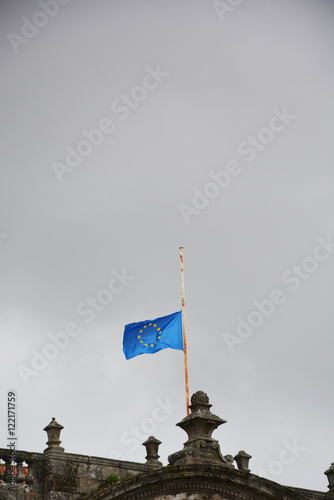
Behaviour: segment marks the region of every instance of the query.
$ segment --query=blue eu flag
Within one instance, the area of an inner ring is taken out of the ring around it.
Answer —
[[[123,346],[123,350],[127,360],[143,353],[155,353],[163,349],[170,348],[179,350],[183,350],[182,321],[182,313],[180,311],[170,315],[152,320],[127,324],[124,329]]]

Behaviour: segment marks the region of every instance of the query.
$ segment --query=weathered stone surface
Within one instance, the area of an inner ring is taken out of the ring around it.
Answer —
[[[223,496],[219,494],[207,495],[203,496],[203,494],[197,493],[191,493],[193,494],[185,493],[181,493],[179,494],[171,495],[167,495],[155,497],[155,500],[226,500],[226,497],[221,497]]]
[[[120,470],[120,474],[119,476],[122,480],[127,479],[128,479],[137,475],[138,475],[138,471],[129,469],[126,471],[122,470],[121,472]],[[152,468],[150,467],[148,467],[147,470]]]
[[[50,492],[46,494],[45,494],[43,500],[73,500],[73,496],[71,494],[62,492]]]
[[[6,496],[3,497],[9,500],[26,500],[26,498],[25,489],[21,487],[15,487],[15,489],[14,491],[10,490],[8,490],[8,494],[7,498]],[[0,494],[1,496],[1,492],[0,490]],[[0,499],[2,498],[0,495]]]
[[[208,395],[199,390],[191,399],[191,414],[183,419],[178,425],[187,432],[188,438],[182,450],[173,454],[169,458],[170,465],[165,467],[159,466],[157,451],[158,439],[151,437],[144,443],[147,448],[147,464],[62,452],[59,448],[59,435],[50,436],[49,450],[43,453],[32,453],[16,449],[17,473],[18,486],[14,493],[8,490],[8,484],[0,483],[0,500],[334,500],[333,483],[334,464],[325,473],[328,478],[330,492],[322,492],[282,486],[272,481],[251,474],[248,468],[249,455],[241,450],[235,457],[240,470],[233,468],[233,455],[221,455],[218,441],[211,437],[212,431],[226,421],[211,413]],[[9,449],[0,449],[0,476],[6,480],[10,471],[5,467],[12,463]],[[25,477],[25,481],[29,486],[30,492],[25,487],[22,465],[23,461],[28,462],[28,473]],[[120,481],[108,484],[107,479],[112,475],[119,477]],[[59,431],[59,424],[52,422],[48,431]]]
[[[161,442],[153,436],[150,436],[143,444],[146,448],[146,464],[147,464],[158,467],[162,466],[162,464],[159,460],[158,449]]]
[[[62,460],[64,459],[59,460],[54,458],[47,458],[44,463],[44,474],[47,475],[53,475],[53,474],[66,476],[75,477],[78,475],[78,464],[73,461],[67,460]]]
[[[45,477],[45,492],[52,492],[50,491],[59,492],[72,493],[72,494],[77,492],[79,487],[79,478],[75,477],[67,476],[55,475]]]
[[[43,500],[43,495],[42,493],[28,492],[26,494],[26,500]]]
[[[328,497],[328,493],[327,493],[316,491],[301,488],[291,487],[286,487],[292,492],[293,492],[297,493],[302,496],[305,500],[334,500],[334,495]]]
[[[276,483],[245,472],[216,465],[196,465],[192,464],[181,466],[167,466],[137,476],[128,480],[105,487],[90,495],[84,500],[134,500],[139,498],[143,500],[156,499],[163,500],[167,498],[175,500],[185,500],[191,497],[195,500],[283,500],[301,500],[305,498],[298,493]]]
[[[60,443],[61,443],[60,439],[59,439],[61,431],[64,427],[55,420],[55,417],[53,417],[50,423],[43,429],[47,432],[48,438],[47,445],[49,446],[44,450],[45,452],[51,450],[58,452],[64,452],[64,448],[60,447]]]
[[[224,457],[221,453],[218,441],[211,437],[212,433],[215,429],[226,421],[211,413],[210,409],[212,405],[210,404],[207,394],[202,391],[199,391],[192,396],[190,405],[191,413],[180,422],[176,424],[188,433],[188,439],[184,444],[184,449],[169,456],[168,460],[171,465],[184,465],[194,463],[219,463],[227,467],[232,467],[233,457],[228,455]]]
[[[120,468],[102,466],[101,471],[102,469],[102,481],[104,481],[111,475],[116,475],[120,477],[121,477],[121,473],[119,469]]]
[[[334,462],[332,462],[330,467],[323,473],[327,476],[329,484],[328,487],[330,491],[330,493],[333,493],[334,495]]]
[[[43,500],[43,494],[41,493],[30,492],[26,492],[26,500]]]
[[[99,480],[100,481],[102,477],[101,465],[93,464],[80,464],[78,467],[78,476],[80,477],[84,477],[92,479]]]
[[[101,484],[101,483],[93,479],[84,477],[80,477],[79,480],[79,493],[82,494],[88,494],[94,492],[98,489]]]
[[[235,455],[234,459],[237,463],[238,467],[239,470],[243,470],[244,471],[249,472],[250,470],[248,466],[250,458],[252,458],[252,456],[248,454],[243,450],[240,450],[236,456]]]

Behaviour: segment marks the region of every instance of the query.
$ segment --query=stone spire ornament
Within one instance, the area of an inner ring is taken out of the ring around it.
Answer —
[[[328,493],[330,492],[334,494],[334,462],[332,462],[330,467],[323,473],[327,476],[329,484],[328,487],[330,491]]]
[[[59,440],[61,431],[64,427],[55,420],[55,417],[53,417],[51,422],[43,430],[47,432],[48,440],[46,444],[49,446],[43,451],[45,452],[49,451],[64,452],[64,448],[60,446],[61,441]]]
[[[146,464],[151,465],[158,467],[162,466],[163,465],[159,460],[158,449],[161,442],[153,436],[151,436],[142,444],[145,446],[147,455],[146,458],[147,461]]]
[[[196,463],[201,464],[205,463],[220,464],[227,467],[234,468],[232,463],[234,459],[231,455],[222,456],[218,441],[211,437],[213,431],[222,424],[226,423],[226,421],[211,413],[208,395],[202,391],[197,391],[191,398],[191,403],[189,406],[191,413],[176,425],[182,428],[188,435],[188,439],[184,444],[184,449],[167,457],[170,465],[175,465],[192,464]]]

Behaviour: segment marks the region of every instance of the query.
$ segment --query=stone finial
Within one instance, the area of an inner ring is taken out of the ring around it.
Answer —
[[[146,448],[146,450],[147,456],[145,457],[147,461],[146,464],[157,466],[162,466],[163,464],[157,459],[159,458],[158,451],[159,446],[162,442],[152,436],[150,436],[143,444]]]
[[[206,393],[205,393],[202,391],[198,391],[192,395],[191,398],[191,405],[194,406],[200,404],[209,404],[209,398]],[[211,404],[210,407],[212,406]]]
[[[323,473],[327,476],[329,484],[328,487],[330,491],[334,493],[334,462],[332,462],[330,467]]]
[[[44,452],[52,450],[53,451],[55,451],[64,452],[64,448],[59,446],[61,442],[59,439],[61,431],[64,427],[58,423],[55,419],[55,417],[53,417],[51,422],[43,430],[47,432],[48,440],[46,444],[49,446],[44,450]]]
[[[236,462],[239,470],[245,471],[246,472],[250,472],[249,465],[249,461],[252,456],[248,454],[243,450],[240,450],[236,456],[235,455],[234,459]]]
[[[188,435],[188,439],[184,444],[184,449],[171,455],[168,458],[170,465],[180,465],[194,463],[218,463],[232,468],[233,457],[228,455],[225,457],[221,454],[218,441],[211,437],[212,433],[215,429],[226,421],[211,413],[210,409],[212,405],[210,405],[208,395],[201,390],[192,395],[190,408],[191,413],[176,425],[182,428]]]

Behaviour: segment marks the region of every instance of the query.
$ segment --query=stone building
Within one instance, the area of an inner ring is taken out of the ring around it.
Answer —
[[[211,413],[209,399],[205,393],[199,391],[191,397],[190,414],[177,424],[187,433],[188,437],[183,449],[168,457],[169,464],[165,467],[159,461],[158,448],[161,443],[154,437],[148,438],[144,445],[146,449],[146,464],[67,453],[60,445],[60,433],[63,428],[54,418],[45,429],[48,436],[47,449],[42,453],[29,452],[15,450],[15,463],[13,459],[14,454],[8,448],[0,450],[0,500],[135,500],[139,499],[174,500],[303,500],[334,500],[334,463],[326,471],[329,483],[329,491],[323,492],[285,486],[250,473],[249,465],[250,455],[241,450],[235,457],[228,455],[222,456],[218,441],[211,437],[213,431],[226,421]]]

